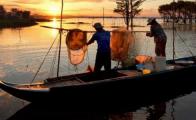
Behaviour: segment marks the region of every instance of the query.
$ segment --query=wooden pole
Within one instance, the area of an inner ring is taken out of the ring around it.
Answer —
[[[103,27],[104,25],[104,17],[105,19],[104,7],[103,8]]]
[[[62,33],[62,25],[63,13],[63,9],[64,3],[63,5],[63,0],[62,0],[61,7],[61,13],[60,26],[59,32],[60,36],[59,43],[60,41],[59,46],[58,60],[57,73],[57,78],[59,78],[59,73],[60,63],[61,49]]]
[[[130,1],[131,9],[131,17],[130,15],[131,19],[131,29],[133,32],[133,1],[132,0]]]
[[[196,22],[196,12],[195,14],[195,24]],[[196,0],[195,1],[195,7],[196,5]],[[196,11],[196,6],[195,8],[195,13]]]
[[[126,17],[125,15],[126,19],[126,22],[127,30],[129,30],[129,0],[126,0]]]
[[[173,6],[172,10],[173,8],[173,16],[172,14],[173,18],[172,24],[173,32],[173,61],[175,58],[175,14],[174,7],[176,6]],[[172,1],[175,2],[175,0]]]

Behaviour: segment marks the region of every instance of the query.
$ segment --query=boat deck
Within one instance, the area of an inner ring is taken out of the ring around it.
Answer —
[[[55,78],[51,79],[48,79],[44,84],[40,84],[27,86],[19,86],[19,88],[31,89],[40,89],[47,88],[58,87],[69,86],[85,84],[89,82],[98,81],[100,81],[108,79],[127,77],[135,77],[143,75],[142,71],[134,70],[119,70],[117,71],[113,71],[108,73],[102,72],[104,73],[94,74],[84,74],[74,75],[58,78],[60,79]],[[179,69],[183,68],[185,66],[169,64],[166,66],[166,70]],[[151,73],[155,73],[157,72],[153,72]]]
[[[105,74],[95,75],[95,74],[83,76],[72,76],[69,78],[65,77],[67,78],[62,78],[59,80],[54,80],[54,82],[50,82],[46,83],[44,87],[59,87],[64,86],[79,85],[81,84],[90,82],[95,81],[109,79],[128,76],[129,77],[135,77],[143,75],[141,71],[135,70],[119,70],[113,73],[107,74]],[[166,70],[178,69],[183,68],[183,66],[177,65],[173,66],[175,65],[167,65]]]

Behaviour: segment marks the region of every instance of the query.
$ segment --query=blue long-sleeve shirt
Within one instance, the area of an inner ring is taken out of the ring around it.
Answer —
[[[93,35],[91,39],[89,40],[88,44],[90,44],[94,42],[96,39],[98,46],[98,52],[101,53],[106,53],[110,52],[110,32],[106,31],[102,30],[104,31],[98,31],[94,34]]]

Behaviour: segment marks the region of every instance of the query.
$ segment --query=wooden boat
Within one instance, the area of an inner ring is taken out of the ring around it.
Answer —
[[[62,76],[58,78],[51,78],[42,83],[37,83],[29,85],[24,85],[12,84],[1,81],[0,84],[0,88],[14,96],[31,102],[42,103],[54,103],[64,103],[68,105],[73,105],[72,103],[76,104],[93,105],[98,101],[104,105],[110,105],[122,103],[127,103],[131,101],[145,101],[148,97],[153,96],[153,98],[157,96],[161,99],[160,94],[168,95],[172,93],[176,93],[180,92],[184,90],[189,90],[191,91],[196,88],[194,84],[195,80],[196,64],[195,57],[188,57],[175,60],[168,60],[167,65],[169,69],[163,71],[155,72],[149,74],[143,75],[140,71],[136,70],[135,66],[120,69],[116,69],[109,71],[104,71],[97,73],[92,72],[73,75],[66,76]],[[172,68],[168,66],[173,66]],[[182,63],[179,62],[182,61]]]
[[[172,60],[167,61],[167,65],[169,69],[144,75],[133,66],[125,68],[118,69],[114,69],[110,71],[102,71],[98,73],[93,72],[77,74],[73,75],[65,76],[59,76],[59,66],[60,60],[61,44],[59,45],[59,51],[58,62],[57,77],[48,79],[42,83],[26,84],[23,85],[19,84],[12,84],[0,81],[0,88],[14,96],[34,103],[42,103],[40,104],[48,103],[52,104],[52,103],[69,106],[78,106],[83,105],[84,107],[88,106],[108,107],[130,103],[134,104],[135,102],[144,103],[151,100],[149,98],[163,99],[163,96],[177,95],[177,93],[180,93],[185,90],[190,92],[195,89],[194,83],[195,79],[196,63],[195,57],[191,57]],[[60,36],[60,43],[61,43],[61,39],[62,31],[67,29],[62,29],[62,19],[63,5],[62,3],[60,28],[55,28],[59,30]],[[97,102],[101,103],[101,106]]]

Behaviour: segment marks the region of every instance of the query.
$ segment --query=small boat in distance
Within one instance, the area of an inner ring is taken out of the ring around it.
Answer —
[[[67,22],[65,23],[63,24],[89,24],[91,23],[83,22]]]

